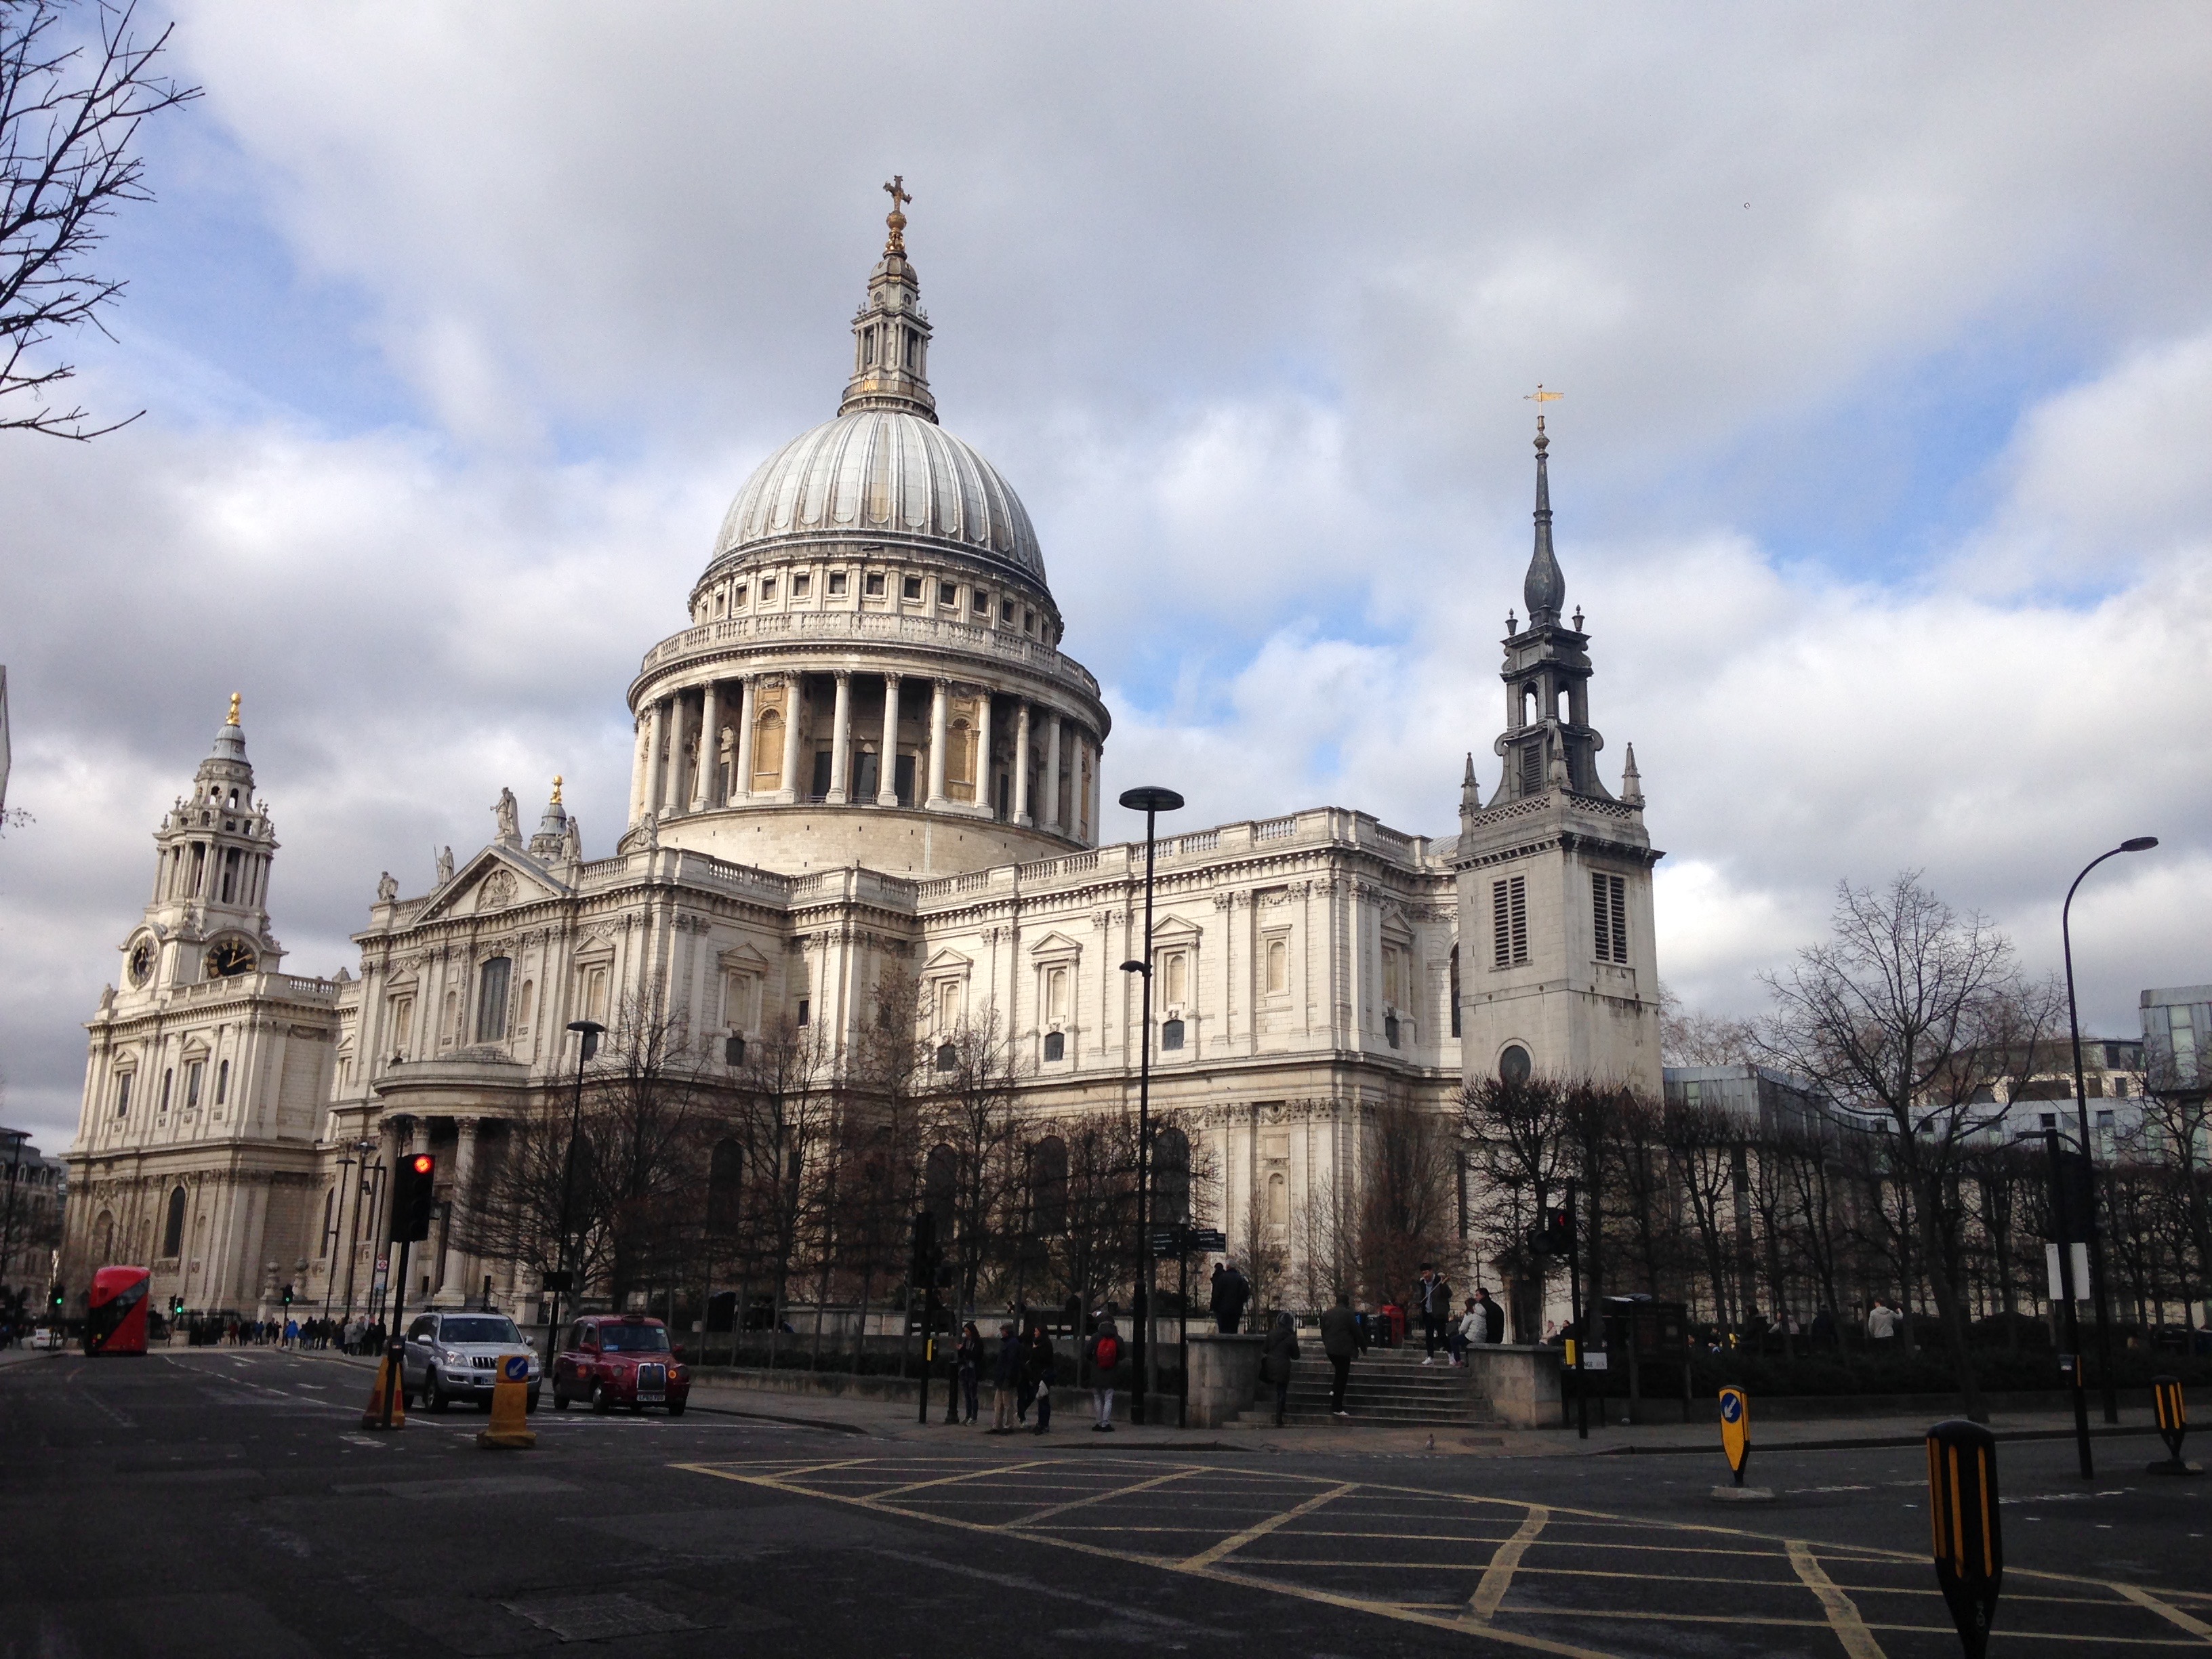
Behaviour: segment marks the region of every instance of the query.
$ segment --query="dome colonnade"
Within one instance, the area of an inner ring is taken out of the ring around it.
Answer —
[[[990,462],[939,425],[926,372],[929,329],[895,210],[890,240],[854,322],[854,368],[836,417],[788,442],[755,472],[729,509],[690,600],[691,626],[649,651],[628,696],[637,727],[625,849],[650,838],[770,867],[844,861],[936,872],[1048,855],[1098,842],[1101,751],[1110,722],[1094,677],[1058,649],[1064,629],[1027,511]],[[798,807],[888,815],[872,838],[855,816],[814,812],[779,825],[775,809]],[[969,821],[985,832],[948,838],[924,833],[930,819]]]

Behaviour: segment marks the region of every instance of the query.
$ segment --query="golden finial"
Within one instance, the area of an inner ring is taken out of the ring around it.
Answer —
[[[241,693],[234,692],[230,695],[228,713],[227,723],[233,726],[239,725]]]
[[[1560,400],[1565,394],[1547,390],[1542,383],[1538,383],[1535,392],[1531,394],[1524,394],[1524,400],[1534,401],[1539,404],[1538,430],[1540,434],[1544,429],[1544,417],[1541,406],[1546,403]]]
[[[891,197],[893,204],[886,222],[889,232],[885,252],[887,256],[904,256],[902,234],[907,221],[901,208],[914,199],[902,187],[902,175],[895,175],[893,180],[881,186]]]
[[[562,804],[562,777],[559,775],[556,775],[552,781],[552,804],[557,805]]]

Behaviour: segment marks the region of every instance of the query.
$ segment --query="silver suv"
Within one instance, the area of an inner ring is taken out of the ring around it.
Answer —
[[[488,1412],[501,1357],[519,1353],[529,1354],[527,1410],[538,1409],[541,1380],[541,1363],[514,1322],[503,1314],[458,1311],[426,1313],[411,1321],[405,1335],[403,1378],[408,1404],[421,1400],[432,1412],[443,1412],[455,1400],[471,1401]]]

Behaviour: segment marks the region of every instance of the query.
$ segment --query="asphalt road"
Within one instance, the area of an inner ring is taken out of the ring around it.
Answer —
[[[1928,1563],[1924,1458],[1916,1448],[1753,1455],[1752,1477],[1779,1495],[1757,1507],[1714,1502],[1719,1457],[1531,1457],[1127,1449],[1074,1423],[1048,1438],[947,1430],[941,1443],[897,1443],[694,1411],[683,1419],[538,1413],[534,1452],[481,1451],[476,1413],[415,1416],[399,1435],[362,1433],[364,1372],[323,1356],[197,1349],[122,1361],[43,1357],[0,1371],[0,1656],[507,1655],[564,1645],[640,1655],[1086,1656],[1103,1648],[1265,1656],[1435,1654],[1946,1656],[1960,1652]],[[2001,1448],[2007,1578],[1992,1654],[2080,1656],[2212,1649],[2212,1480],[2153,1480],[2141,1473],[2154,1441],[2100,1441],[2101,1480],[2085,1488],[2063,1442]]]

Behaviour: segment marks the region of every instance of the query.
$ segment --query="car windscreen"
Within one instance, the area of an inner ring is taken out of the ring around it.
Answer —
[[[522,1342],[521,1334],[513,1322],[505,1316],[483,1316],[445,1318],[440,1328],[441,1340],[449,1343],[478,1343]]]
[[[669,1347],[666,1329],[660,1326],[603,1325],[599,1332],[604,1352],[666,1352]]]

